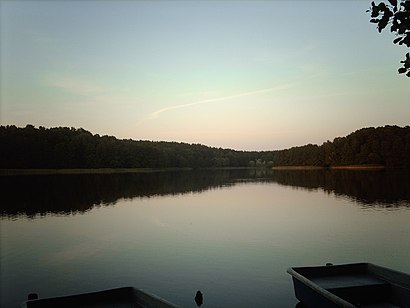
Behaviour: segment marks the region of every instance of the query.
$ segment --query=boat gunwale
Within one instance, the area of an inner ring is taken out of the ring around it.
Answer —
[[[335,265],[331,264],[328,265],[314,266],[291,267],[286,270],[293,278],[297,280],[306,287],[310,288],[320,296],[324,297],[339,306],[344,307],[356,307],[356,306],[334,294],[318,284],[313,279],[320,277],[342,276],[347,273],[353,276],[362,274],[366,274],[385,282],[386,284],[407,290],[406,292],[410,291],[410,275],[406,273],[371,263],[365,262],[355,263],[339,264]],[[296,287],[294,283],[295,292],[296,294]]]
[[[332,302],[343,307],[350,308],[356,308],[356,306],[346,301],[315,283],[301,274],[294,270],[295,269],[304,268],[306,267],[291,267],[287,269],[287,273],[288,273],[293,277],[306,286]]]
[[[30,308],[30,304],[33,303],[35,307],[38,307],[34,304],[41,304],[42,301],[46,307],[51,307],[61,301],[64,306],[64,301],[77,301],[77,305],[84,305],[83,301],[93,301],[97,303],[102,300],[103,297],[112,297],[113,302],[115,298],[120,298],[121,296],[125,297],[125,300],[137,300],[136,304],[142,304],[142,302],[146,302],[147,298],[155,301],[155,305],[152,307],[163,307],[178,308],[180,307],[156,295],[139,288],[129,286],[127,287],[121,287],[108,289],[97,291],[80,293],[76,294],[59,296],[53,297],[47,297],[29,300],[24,301],[20,306],[22,308]],[[151,307],[149,306],[144,306],[145,307]]]
[[[396,270],[381,266],[371,263],[367,263],[368,269],[369,272],[381,279],[382,279],[391,284],[393,284],[406,288],[410,288],[410,275],[406,273],[402,272]]]

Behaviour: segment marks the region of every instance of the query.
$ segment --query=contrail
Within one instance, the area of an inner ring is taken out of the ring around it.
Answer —
[[[160,114],[172,110],[179,109],[196,105],[210,103],[214,102],[230,100],[235,99],[241,97],[248,96],[275,91],[287,89],[293,86],[295,84],[286,84],[270,88],[252,91],[246,92],[241,93],[233,95],[220,97],[216,98],[202,100],[190,103],[177,105],[160,109],[156,111],[151,113],[144,119],[137,124],[140,124],[148,119],[152,120],[158,118]]]

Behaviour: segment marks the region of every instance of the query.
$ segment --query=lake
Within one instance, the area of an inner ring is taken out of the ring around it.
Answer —
[[[296,307],[291,278],[285,271],[289,266],[322,265],[328,263],[371,262],[410,273],[410,172],[406,170],[274,170],[250,170],[245,169],[109,174],[0,176],[1,210],[0,266],[0,307],[16,307],[33,291],[44,297],[56,296],[125,286],[134,286],[155,294],[183,307],[195,307],[194,296],[198,289],[204,294],[204,307]]]

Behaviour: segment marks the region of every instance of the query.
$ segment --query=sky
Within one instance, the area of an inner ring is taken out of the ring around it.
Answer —
[[[370,6],[370,1],[361,0],[295,1],[131,1],[0,1],[0,124],[5,125],[84,128],[95,134],[110,135],[125,139],[186,142],[239,150],[276,150],[313,143],[318,144],[369,126],[410,125],[410,78],[396,73],[408,50],[391,42],[395,36],[387,31],[379,34],[366,11]]]

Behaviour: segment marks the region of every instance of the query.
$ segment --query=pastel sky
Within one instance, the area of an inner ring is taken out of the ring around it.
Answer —
[[[341,1],[38,1],[1,1],[0,5],[1,56],[0,69],[0,121],[2,125],[66,126],[86,129],[96,134],[135,139],[187,142],[240,150],[272,150],[313,143],[319,144],[338,136],[344,136],[362,127],[392,125],[410,125],[410,79],[396,72],[406,52],[405,48],[393,44],[394,35],[388,32],[379,34],[366,12],[371,0]]]

